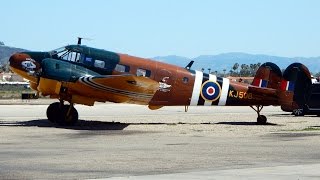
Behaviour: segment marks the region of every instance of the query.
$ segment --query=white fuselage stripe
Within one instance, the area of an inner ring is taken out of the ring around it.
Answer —
[[[260,88],[262,85],[262,79],[260,79],[259,86]]]
[[[217,82],[215,81],[217,81],[217,77],[215,75],[209,74],[209,81]],[[212,102],[213,101],[205,101],[204,106],[211,106]]]
[[[229,79],[225,78],[223,78],[222,90],[218,105],[222,106],[226,105],[227,98],[229,89],[229,85],[230,83]]]
[[[193,106],[197,106],[199,98],[201,88],[203,77],[203,73],[199,71],[196,71],[195,78],[195,79],[192,95],[190,105]]]

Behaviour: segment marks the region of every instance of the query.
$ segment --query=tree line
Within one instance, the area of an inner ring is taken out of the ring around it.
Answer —
[[[223,72],[220,72],[216,70],[213,70],[210,68],[207,69],[209,74],[214,74],[222,76],[231,76],[246,77],[250,77],[255,76],[256,72],[261,65],[261,63],[251,64],[243,64],[235,63],[232,67],[231,69],[227,70],[228,69],[223,69]],[[204,68],[202,68],[201,71],[204,72],[207,70]]]

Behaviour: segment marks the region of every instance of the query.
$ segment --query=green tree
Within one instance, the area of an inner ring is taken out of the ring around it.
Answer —
[[[237,63],[235,63],[232,68],[234,74],[235,73],[236,73],[239,67],[239,64]]]
[[[246,64],[243,64],[239,67],[241,67],[240,71],[240,75],[243,76],[250,76],[250,66]]]
[[[224,74],[223,75],[225,78],[226,69],[223,69]]]

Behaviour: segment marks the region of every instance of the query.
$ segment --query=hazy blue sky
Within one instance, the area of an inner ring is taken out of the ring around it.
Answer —
[[[67,44],[76,43],[76,36],[88,37],[94,40],[85,42],[86,45],[143,57],[152,57],[160,55],[169,55],[174,54],[191,58],[200,55],[218,54],[228,52],[244,52],[256,54],[266,54],[292,57],[297,56],[320,56],[320,1],[315,0],[187,0],[53,0],[9,0],[1,2],[0,41],[4,41],[7,45],[34,50],[51,50]]]

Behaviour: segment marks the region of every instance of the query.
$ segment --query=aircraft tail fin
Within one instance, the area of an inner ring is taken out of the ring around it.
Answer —
[[[311,75],[307,67],[300,63],[294,63],[290,65],[289,65],[283,73],[283,77],[281,82],[279,86],[278,93],[279,100],[281,107],[282,110],[292,112],[292,110],[302,108],[306,103],[308,92],[312,83],[311,80]]]
[[[276,64],[269,62],[265,62],[267,63],[262,64],[257,71],[252,83],[253,86],[261,87],[263,88],[267,88],[278,89],[279,83],[280,83],[282,78],[282,74],[280,69]]]

